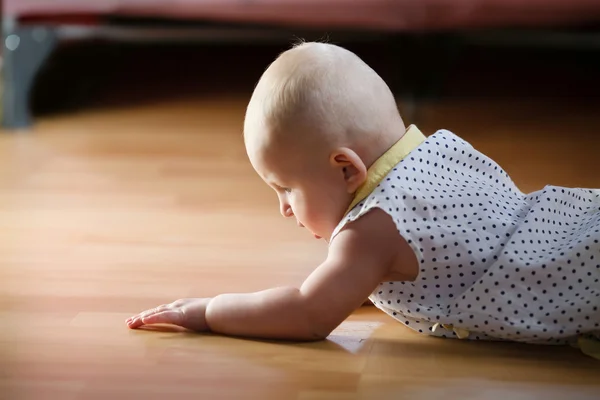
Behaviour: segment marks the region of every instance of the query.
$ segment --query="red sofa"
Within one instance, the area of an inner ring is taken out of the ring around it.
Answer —
[[[163,20],[180,20],[227,24],[239,24],[256,27],[285,27],[292,30],[300,28],[332,31],[338,29],[390,33],[408,33],[489,28],[556,26],[598,22],[600,18],[600,0],[292,0],[89,0],[4,0],[3,7],[4,43],[3,54],[3,125],[8,128],[27,127],[32,123],[29,108],[29,95],[38,70],[60,40],[104,35],[112,39],[142,37],[146,38],[178,30],[169,24],[169,30],[140,31],[139,27],[114,25],[114,17],[159,18]],[[191,34],[187,27],[184,33]]]
[[[4,15],[10,18],[23,19],[29,17],[46,17],[72,15],[91,15],[100,17],[110,15],[137,16],[210,20],[214,21],[285,25],[309,26],[329,29],[336,27],[404,31],[471,28],[475,27],[532,26],[563,24],[576,22],[597,21],[600,14],[600,2],[596,0],[423,0],[265,0],[101,0],[94,1],[76,0],[4,0]]]

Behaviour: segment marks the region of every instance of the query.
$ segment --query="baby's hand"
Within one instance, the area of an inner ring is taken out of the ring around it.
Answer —
[[[143,312],[126,320],[127,326],[133,330],[143,325],[156,324],[170,324],[180,326],[195,331],[205,331],[209,330],[205,317],[206,309],[211,298],[191,298],[189,299],[180,299],[170,304],[162,305],[152,309]]]

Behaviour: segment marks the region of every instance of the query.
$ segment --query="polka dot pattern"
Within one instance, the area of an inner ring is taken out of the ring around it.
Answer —
[[[400,234],[410,244],[420,264],[419,277],[413,282],[382,282],[370,297],[376,306],[410,328],[422,333],[443,337],[457,337],[452,330],[440,327],[433,332],[433,326],[438,323],[468,330],[472,340],[505,340],[561,344],[582,333],[598,334],[600,328],[600,190],[579,189],[551,186],[527,195],[522,193],[498,164],[449,131],[442,130],[435,133],[393,168],[369,197],[355,207],[338,226],[334,235],[347,223],[356,219],[375,208],[380,208],[393,218]]]

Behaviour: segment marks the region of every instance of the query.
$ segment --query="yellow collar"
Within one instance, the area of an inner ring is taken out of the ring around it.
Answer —
[[[347,211],[348,212],[353,208],[361,201],[371,194],[372,192],[386,175],[403,159],[412,151],[420,145],[426,138],[420,130],[415,125],[411,125],[407,129],[404,135],[387,151],[380,157],[373,164],[367,171],[367,179],[363,185],[358,189],[352,202]]]

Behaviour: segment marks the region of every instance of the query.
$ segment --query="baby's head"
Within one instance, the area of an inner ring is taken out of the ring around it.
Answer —
[[[281,54],[264,73],[257,85],[248,106],[244,126],[244,138],[250,161],[259,175],[277,193],[282,214],[286,217],[295,217],[299,225],[307,228],[317,237],[329,238],[350,204],[357,189],[366,181],[368,167],[399,139],[406,132],[393,95],[383,80],[355,54],[335,45],[320,43],[303,43]]]

